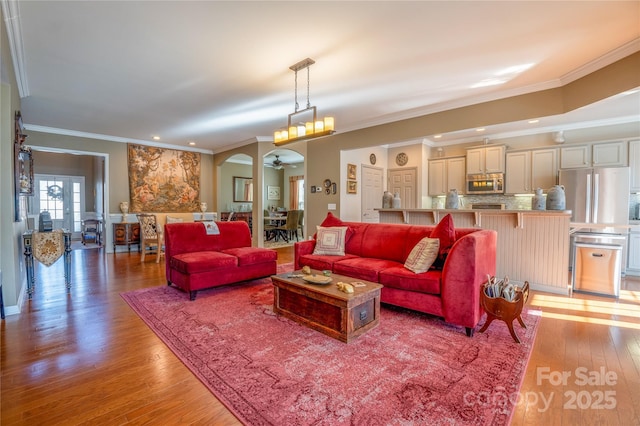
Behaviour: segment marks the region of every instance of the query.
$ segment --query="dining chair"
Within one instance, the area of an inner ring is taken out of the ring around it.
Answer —
[[[156,215],[152,214],[138,214],[137,217],[140,224],[141,253],[141,262],[144,262],[147,248],[156,248],[156,263],[159,263],[162,254],[163,240],[163,232],[159,228]]]
[[[298,222],[299,210],[288,210],[286,217],[286,222],[276,228],[276,241],[280,235],[288,242],[289,240],[293,238],[293,234],[295,233],[296,241],[299,241],[297,232],[298,226]]]
[[[263,219],[264,241],[268,241],[274,238],[276,230],[276,224],[270,216],[270,212],[266,209],[264,209],[263,214]]]
[[[300,232],[301,234],[303,240],[304,238],[303,224],[304,220],[304,210],[298,210],[298,227],[300,230]]]

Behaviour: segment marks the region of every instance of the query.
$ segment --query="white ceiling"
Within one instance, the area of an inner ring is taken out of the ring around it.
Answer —
[[[310,100],[321,115],[335,115],[337,132],[341,132],[484,101],[559,86],[640,50],[640,1],[518,1],[326,2],[304,1],[19,1],[1,1],[21,85],[22,113],[28,129],[74,134],[96,134],[108,140],[151,142],[154,135],[160,136],[160,143],[184,147],[192,140],[199,149],[215,152],[272,136],[273,129],[286,125],[287,115],[294,111],[294,75],[289,66],[309,56],[317,62],[310,69]],[[611,99],[563,116],[539,120],[540,131],[560,130],[565,126],[586,126],[594,122],[640,120],[640,93]],[[484,136],[531,131],[531,123],[516,123],[488,128]],[[306,71],[298,74],[298,100],[302,109],[306,104]],[[479,137],[472,129],[443,137],[443,143]]]

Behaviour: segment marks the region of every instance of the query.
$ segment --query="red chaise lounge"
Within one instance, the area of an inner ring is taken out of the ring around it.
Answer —
[[[251,234],[247,223],[243,221],[231,222],[215,222],[219,230],[219,235],[208,235],[204,223],[199,222],[183,223],[169,223],[165,225],[165,256],[167,285],[172,284],[188,292],[191,300],[196,299],[197,291],[207,288],[265,277],[276,274],[277,266],[277,254],[274,250],[252,247]]]

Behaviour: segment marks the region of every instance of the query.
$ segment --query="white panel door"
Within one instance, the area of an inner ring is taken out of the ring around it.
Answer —
[[[361,221],[367,223],[379,223],[379,212],[374,209],[382,207],[383,183],[383,169],[366,165],[362,165],[362,178],[363,182],[362,187],[361,210]]]
[[[401,198],[401,209],[412,209],[416,208],[417,186],[417,168],[404,168],[402,169],[389,169],[389,184],[388,186],[389,190],[392,194],[399,193]]]

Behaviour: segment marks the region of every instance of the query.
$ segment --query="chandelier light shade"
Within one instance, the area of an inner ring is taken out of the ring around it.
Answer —
[[[329,135],[335,132],[335,124],[334,117],[329,116],[322,118],[318,118],[316,107],[311,105],[309,99],[309,67],[315,63],[313,59],[307,58],[289,67],[295,74],[295,108],[294,112],[288,115],[288,122],[286,128],[279,129],[274,132],[274,144],[278,146],[289,143]],[[307,103],[306,108],[300,110],[297,95],[297,75],[299,70],[307,69]]]

